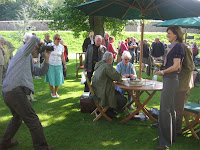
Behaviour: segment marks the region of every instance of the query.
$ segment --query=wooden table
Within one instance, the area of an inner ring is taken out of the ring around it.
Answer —
[[[145,107],[145,105],[149,102],[156,92],[157,91],[161,91],[163,87],[163,83],[158,81],[146,80],[146,85],[143,85],[139,87],[137,86],[128,86],[124,84],[120,83],[115,83],[114,85],[117,87],[121,88],[123,90],[127,90],[132,97],[133,100],[128,104],[124,107],[124,109],[129,107],[133,102],[135,102],[137,106],[137,109],[124,119],[120,122],[125,122],[131,119],[134,115],[138,114],[141,109],[152,121],[156,123],[158,122],[154,117],[150,115],[148,111]],[[140,97],[144,92],[148,94],[148,97],[143,104],[140,101]],[[153,85],[148,85],[151,82],[152,84],[152,82],[156,83]],[[142,80],[143,83],[145,83],[145,80]],[[135,93],[135,94],[132,93],[133,89]],[[151,94],[150,92],[151,90]]]

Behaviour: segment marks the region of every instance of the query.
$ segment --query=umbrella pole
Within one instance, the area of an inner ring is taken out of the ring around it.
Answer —
[[[139,67],[139,79],[141,79],[142,66],[143,52],[143,41],[144,27],[144,19],[142,19],[142,23],[141,36],[141,43],[140,47],[141,45],[140,54]]]
[[[187,36],[188,28],[186,28],[185,35],[185,42],[186,44]]]

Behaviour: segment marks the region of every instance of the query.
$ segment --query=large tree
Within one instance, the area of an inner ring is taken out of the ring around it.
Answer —
[[[38,10],[39,2],[41,0],[0,0],[0,20],[23,20],[23,14],[24,10],[29,13],[32,18],[38,18],[38,13],[37,8]]]
[[[75,37],[80,35],[82,31],[87,31],[88,33],[91,29],[92,30],[97,34],[103,35],[105,30],[110,31],[112,35],[116,35],[120,33],[124,28],[124,27],[127,23],[127,21],[112,18],[95,16],[87,16],[81,11],[73,7],[77,5],[90,0],[65,0],[63,4],[60,6],[56,8],[52,9],[46,5],[47,6],[44,6],[40,7],[40,15],[39,19],[50,19],[54,21],[49,24],[49,27],[53,29],[66,30],[71,29],[74,33]]]

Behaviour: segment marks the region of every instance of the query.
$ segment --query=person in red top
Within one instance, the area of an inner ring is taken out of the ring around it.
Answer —
[[[68,62],[69,61],[68,56],[68,49],[66,45],[64,45],[64,42],[62,38],[60,41],[60,45],[61,43],[64,47],[64,53],[65,61]],[[63,71],[64,80],[65,79],[67,79],[67,66],[65,71],[64,69]],[[62,67],[64,68],[64,66]],[[63,65],[64,65],[64,64],[63,63]]]
[[[120,48],[121,49],[121,53],[122,55],[124,51],[129,51],[129,46],[126,45],[124,40],[122,40]]]
[[[107,48],[108,52],[111,52],[113,55],[113,66],[114,64],[114,60],[117,54],[117,51],[113,43],[114,43],[115,39],[113,36],[110,36],[109,39],[108,47]]]

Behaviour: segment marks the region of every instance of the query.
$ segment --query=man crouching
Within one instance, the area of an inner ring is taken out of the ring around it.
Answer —
[[[106,113],[109,117],[114,118],[117,114],[125,105],[127,101],[127,99],[121,95],[116,91],[114,86],[113,81],[120,81],[122,77],[122,75],[114,69],[112,65],[113,61],[113,54],[109,52],[105,52],[101,61],[97,62],[94,69],[95,71],[92,81],[92,87],[94,91],[96,98],[94,96],[94,101],[101,106],[109,106],[109,108],[107,112]]]
[[[17,140],[12,140],[19,128],[23,120],[29,129],[31,133],[33,145],[35,150],[52,150],[52,148],[48,146],[43,131],[43,129],[38,117],[35,112],[32,106],[30,101],[28,100],[26,95],[30,95],[32,91],[34,94],[34,88],[32,75],[42,76],[46,74],[48,70],[49,66],[49,60],[50,52],[45,51],[45,60],[44,64],[42,68],[36,67],[33,64],[33,60],[32,55],[38,55],[38,44],[42,44],[45,43],[36,36],[32,36],[26,44],[22,48],[18,50],[14,57],[11,60],[6,73],[6,76],[3,83],[2,92],[3,97],[6,104],[10,110],[13,116],[9,124],[8,125],[3,137],[0,143],[0,150],[9,148],[14,146],[18,144]]]

